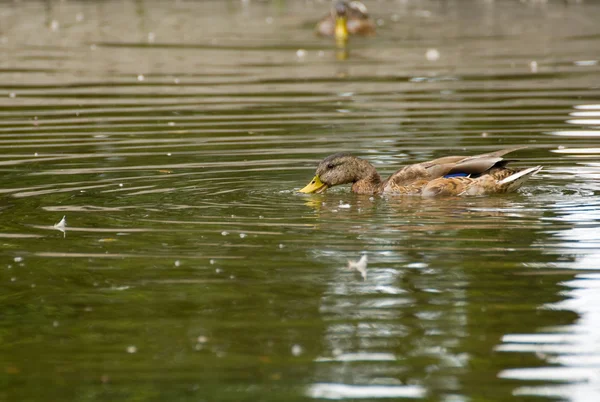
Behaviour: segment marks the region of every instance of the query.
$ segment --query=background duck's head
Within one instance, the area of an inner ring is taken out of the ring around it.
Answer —
[[[344,153],[339,153],[328,156],[320,162],[316,170],[316,174],[310,183],[299,191],[305,193],[323,193],[327,188],[348,183],[352,183],[358,180],[362,169],[361,164],[361,160],[351,155]]]

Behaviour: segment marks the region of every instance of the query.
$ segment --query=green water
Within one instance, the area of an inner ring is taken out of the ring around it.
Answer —
[[[313,23],[327,11],[328,2],[168,1],[94,1],[0,2],[0,401],[190,401],[405,400],[461,402],[566,400],[579,402],[600,401],[600,180],[600,5],[593,2],[366,1],[379,26],[378,38],[352,40],[348,61],[338,61],[330,40],[313,37]],[[496,197],[438,199],[361,197],[340,186],[319,196],[296,193],[312,178],[319,159],[343,150],[370,160],[385,176],[402,166],[450,154],[477,154],[513,145],[531,146],[514,154],[516,166],[545,166],[519,193]],[[366,279],[347,264],[368,254]],[[66,231],[54,226],[66,215]]]

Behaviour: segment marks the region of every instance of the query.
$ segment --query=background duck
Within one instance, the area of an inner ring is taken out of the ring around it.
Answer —
[[[349,34],[366,36],[375,34],[375,25],[368,15],[366,6],[362,3],[358,1],[336,1],[333,5],[329,14],[324,17],[317,23],[316,30],[317,34],[323,36],[335,36],[336,42],[340,43],[346,41]]]
[[[516,190],[533,175],[541,170],[542,166],[520,169],[513,169],[505,167],[510,161],[503,158],[504,155],[525,147],[515,147],[470,157],[462,156],[448,156],[421,163],[405,166],[383,181],[373,166],[367,161],[345,153],[340,153],[328,156],[318,165],[315,176],[310,183],[299,191],[305,193],[321,193],[333,186],[352,183],[352,191],[359,194],[394,194],[421,195],[425,197],[443,196],[483,195],[512,192]]]

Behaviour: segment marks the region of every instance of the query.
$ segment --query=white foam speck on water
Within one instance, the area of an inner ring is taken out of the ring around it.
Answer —
[[[303,353],[303,349],[301,345],[296,344],[294,345],[293,345],[291,349],[291,353],[295,356],[298,356],[302,354]]]
[[[223,231],[222,230],[221,235],[225,236],[229,235],[229,232],[225,231]]]
[[[129,345],[131,346],[128,346],[126,350],[127,352],[128,353],[133,354],[137,352],[137,347],[133,345]]]
[[[17,262],[18,263],[23,261],[23,258],[19,256],[18,256],[14,258],[14,262]]]
[[[144,81],[145,79],[144,75],[141,74],[137,76],[137,80],[140,82]]]
[[[532,61],[529,63],[530,71],[533,73],[537,73],[538,71],[538,63],[536,61]]]
[[[425,55],[427,60],[430,61],[435,61],[439,60],[440,56],[440,52],[436,49],[432,49],[434,48],[427,50]]]
[[[338,207],[343,209],[347,209],[351,208],[351,205],[349,204],[342,203],[340,200],[340,205],[339,203]]]

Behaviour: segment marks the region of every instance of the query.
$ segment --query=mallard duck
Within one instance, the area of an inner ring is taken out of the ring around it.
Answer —
[[[375,34],[375,25],[369,17],[366,7],[360,1],[336,1],[333,5],[329,14],[324,17],[317,23],[316,30],[317,34],[323,36],[335,36],[337,43],[344,43],[347,39],[349,34],[366,36]]]
[[[469,157],[465,156],[448,156],[425,162],[405,166],[383,181],[373,166],[369,162],[346,153],[339,153],[328,156],[318,165],[315,176],[311,182],[299,191],[303,193],[321,193],[333,186],[352,183],[352,191],[358,194],[387,194],[420,195],[426,197],[447,196],[483,195],[513,192],[532,176],[541,170],[542,166],[520,169],[512,169],[505,166],[510,162],[502,156],[525,147],[514,147],[489,153]]]

